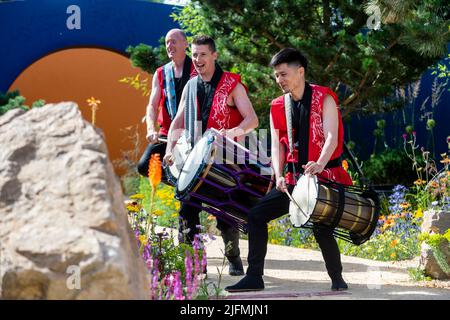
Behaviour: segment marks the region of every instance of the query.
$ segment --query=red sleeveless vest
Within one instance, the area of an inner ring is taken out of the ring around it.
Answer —
[[[216,89],[214,95],[209,117],[208,119],[207,128],[222,129],[230,129],[236,127],[242,122],[243,118],[236,106],[232,107],[228,106],[227,99],[230,94],[240,82],[243,86],[240,75],[228,72],[223,72],[222,76]],[[198,114],[200,114],[199,106],[198,108]]]
[[[308,161],[318,161],[325,142],[323,127],[322,115],[324,98],[328,94],[333,98],[338,106],[338,99],[335,93],[329,88],[311,84],[312,90],[308,151]],[[286,152],[285,162],[292,162],[297,163],[298,159],[298,150],[295,149],[293,155],[289,151],[289,147],[284,102],[284,96],[280,96],[272,101],[271,106],[271,114],[273,121],[274,128],[278,130],[280,144],[284,145]],[[350,177],[343,167],[338,167],[325,169],[318,176],[347,185],[352,185],[352,181]],[[338,158],[342,154],[343,148],[344,133],[342,120],[338,107],[338,116],[339,120],[338,133],[338,144],[330,159],[331,160]],[[295,181],[292,173],[288,172],[286,175],[286,182],[295,186]],[[293,128],[293,138],[297,135]]]
[[[163,65],[156,69],[156,73],[161,91],[161,95],[159,103],[159,111],[157,121],[160,126],[159,135],[167,135],[170,126],[172,121],[167,111],[165,106],[166,100],[164,89],[163,70]],[[191,63],[190,78],[192,78],[197,75],[195,68],[193,63]]]

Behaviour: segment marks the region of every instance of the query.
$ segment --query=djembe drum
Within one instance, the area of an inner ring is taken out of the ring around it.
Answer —
[[[317,176],[303,175],[298,181],[292,193],[289,211],[291,221],[294,227],[301,227],[312,228],[314,224],[318,227],[323,226],[334,228],[333,234],[337,237],[357,245],[364,243],[369,239],[376,227],[378,220],[380,209],[378,194],[374,191],[354,186],[345,186],[341,184],[327,180],[318,179]]]

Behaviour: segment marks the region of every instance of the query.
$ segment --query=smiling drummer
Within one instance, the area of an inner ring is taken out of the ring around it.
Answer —
[[[213,128],[218,130],[232,140],[250,132],[258,126],[258,119],[247,94],[246,89],[241,82],[239,75],[223,71],[216,62],[218,56],[214,40],[207,36],[198,36],[193,39],[192,46],[192,57],[198,76],[189,80],[182,94],[180,106],[168,132],[168,141],[164,161],[166,165],[171,165],[174,161],[172,153],[175,144],[181,133],[181,129],[188,129],[191,144],[208,129]],[[217,227],[221,232],[226,249],[225,254],[229,262],[229,275],[244,275],[242,262],[240,258],[239,241],[239,231],[218,218]],[[191,243],[197,233],[198,235],[197,225],[200,225],[199,214],[202,210],[187,204],[183,204],[179,212],[187,227],[187,238]]]
[[[274,69],[276,81],[285,94],[272,101],[271,107],[270,124],[272,141],[271,145],[272,165],[276,178],[276,187],[258,202],[249,212],[248,230],[249,246],[247,275],[236,284],[225,288],[229,292],[264,290],[263,272],[268,238],[268,222],[288,213],[290,200],[286,192],[292,192],[299,174],[310,174],[347,185],[352,185],[352,180],[342,167],[339,159],[343,149],[343,126],[338,107],[338,100],[336,95],[328,88],[307,83],[305,79],[305,73],[307,66],[307,60],[299,51],[291,48],[286,48],[277,53],[272,59],[270,64]],[[328,273],[332,281],[331,290],[346,290],[348,287],[342,277],[342,267],[339,249],[333,234],[333,229],[314,225],[314,236],[320,247]],[[288,164],[288,173],[284,176],[285,164]]]

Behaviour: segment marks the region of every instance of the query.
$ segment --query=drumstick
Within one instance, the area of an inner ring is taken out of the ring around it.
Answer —
[[[307,219],[308,217],[300,207],[296,201],[294,199],[290,193],[286,190],[285,192],[288,196],[290,199],[294,204]]]

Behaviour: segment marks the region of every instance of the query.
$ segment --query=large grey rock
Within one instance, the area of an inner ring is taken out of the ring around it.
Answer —
[[[450,279],[450,274],[449,270],[444,270],[442,267],[442,263],[447,263],[447,266],[450,266],[450,250],[448,241],[444,240],[439,244],[439,251],[442,256],[441,264],[438,263],[435,253],[433,253],[433,249],[426,243],[422,243],[421,250],[420,264],[424,269],[425,273],[435,279],[445,280],[446,279]],[[450,212],[435,210],[431,209],[424,212],[423,221],[421,227],[421,232],[432,234],[444,234],[450,227]]]
[[[84,121],[75,103],[61,103],[31,110],[25,113],[18,110],[13,110],[0,117],[0,257],[0,298],[15,299],[148,299],[145,266],[137,251],[136,243],[123,206],[124,199],[119,181],[109,160],[104,140],[91,124]],[[78,271],[81,276],[78,289]]]
[[[421,225],[421,232],[431,233],[435,233],[444,234],[449,227],[450,229],[450,212],[438,210],[431,209],[424,212],[423,221]]]

